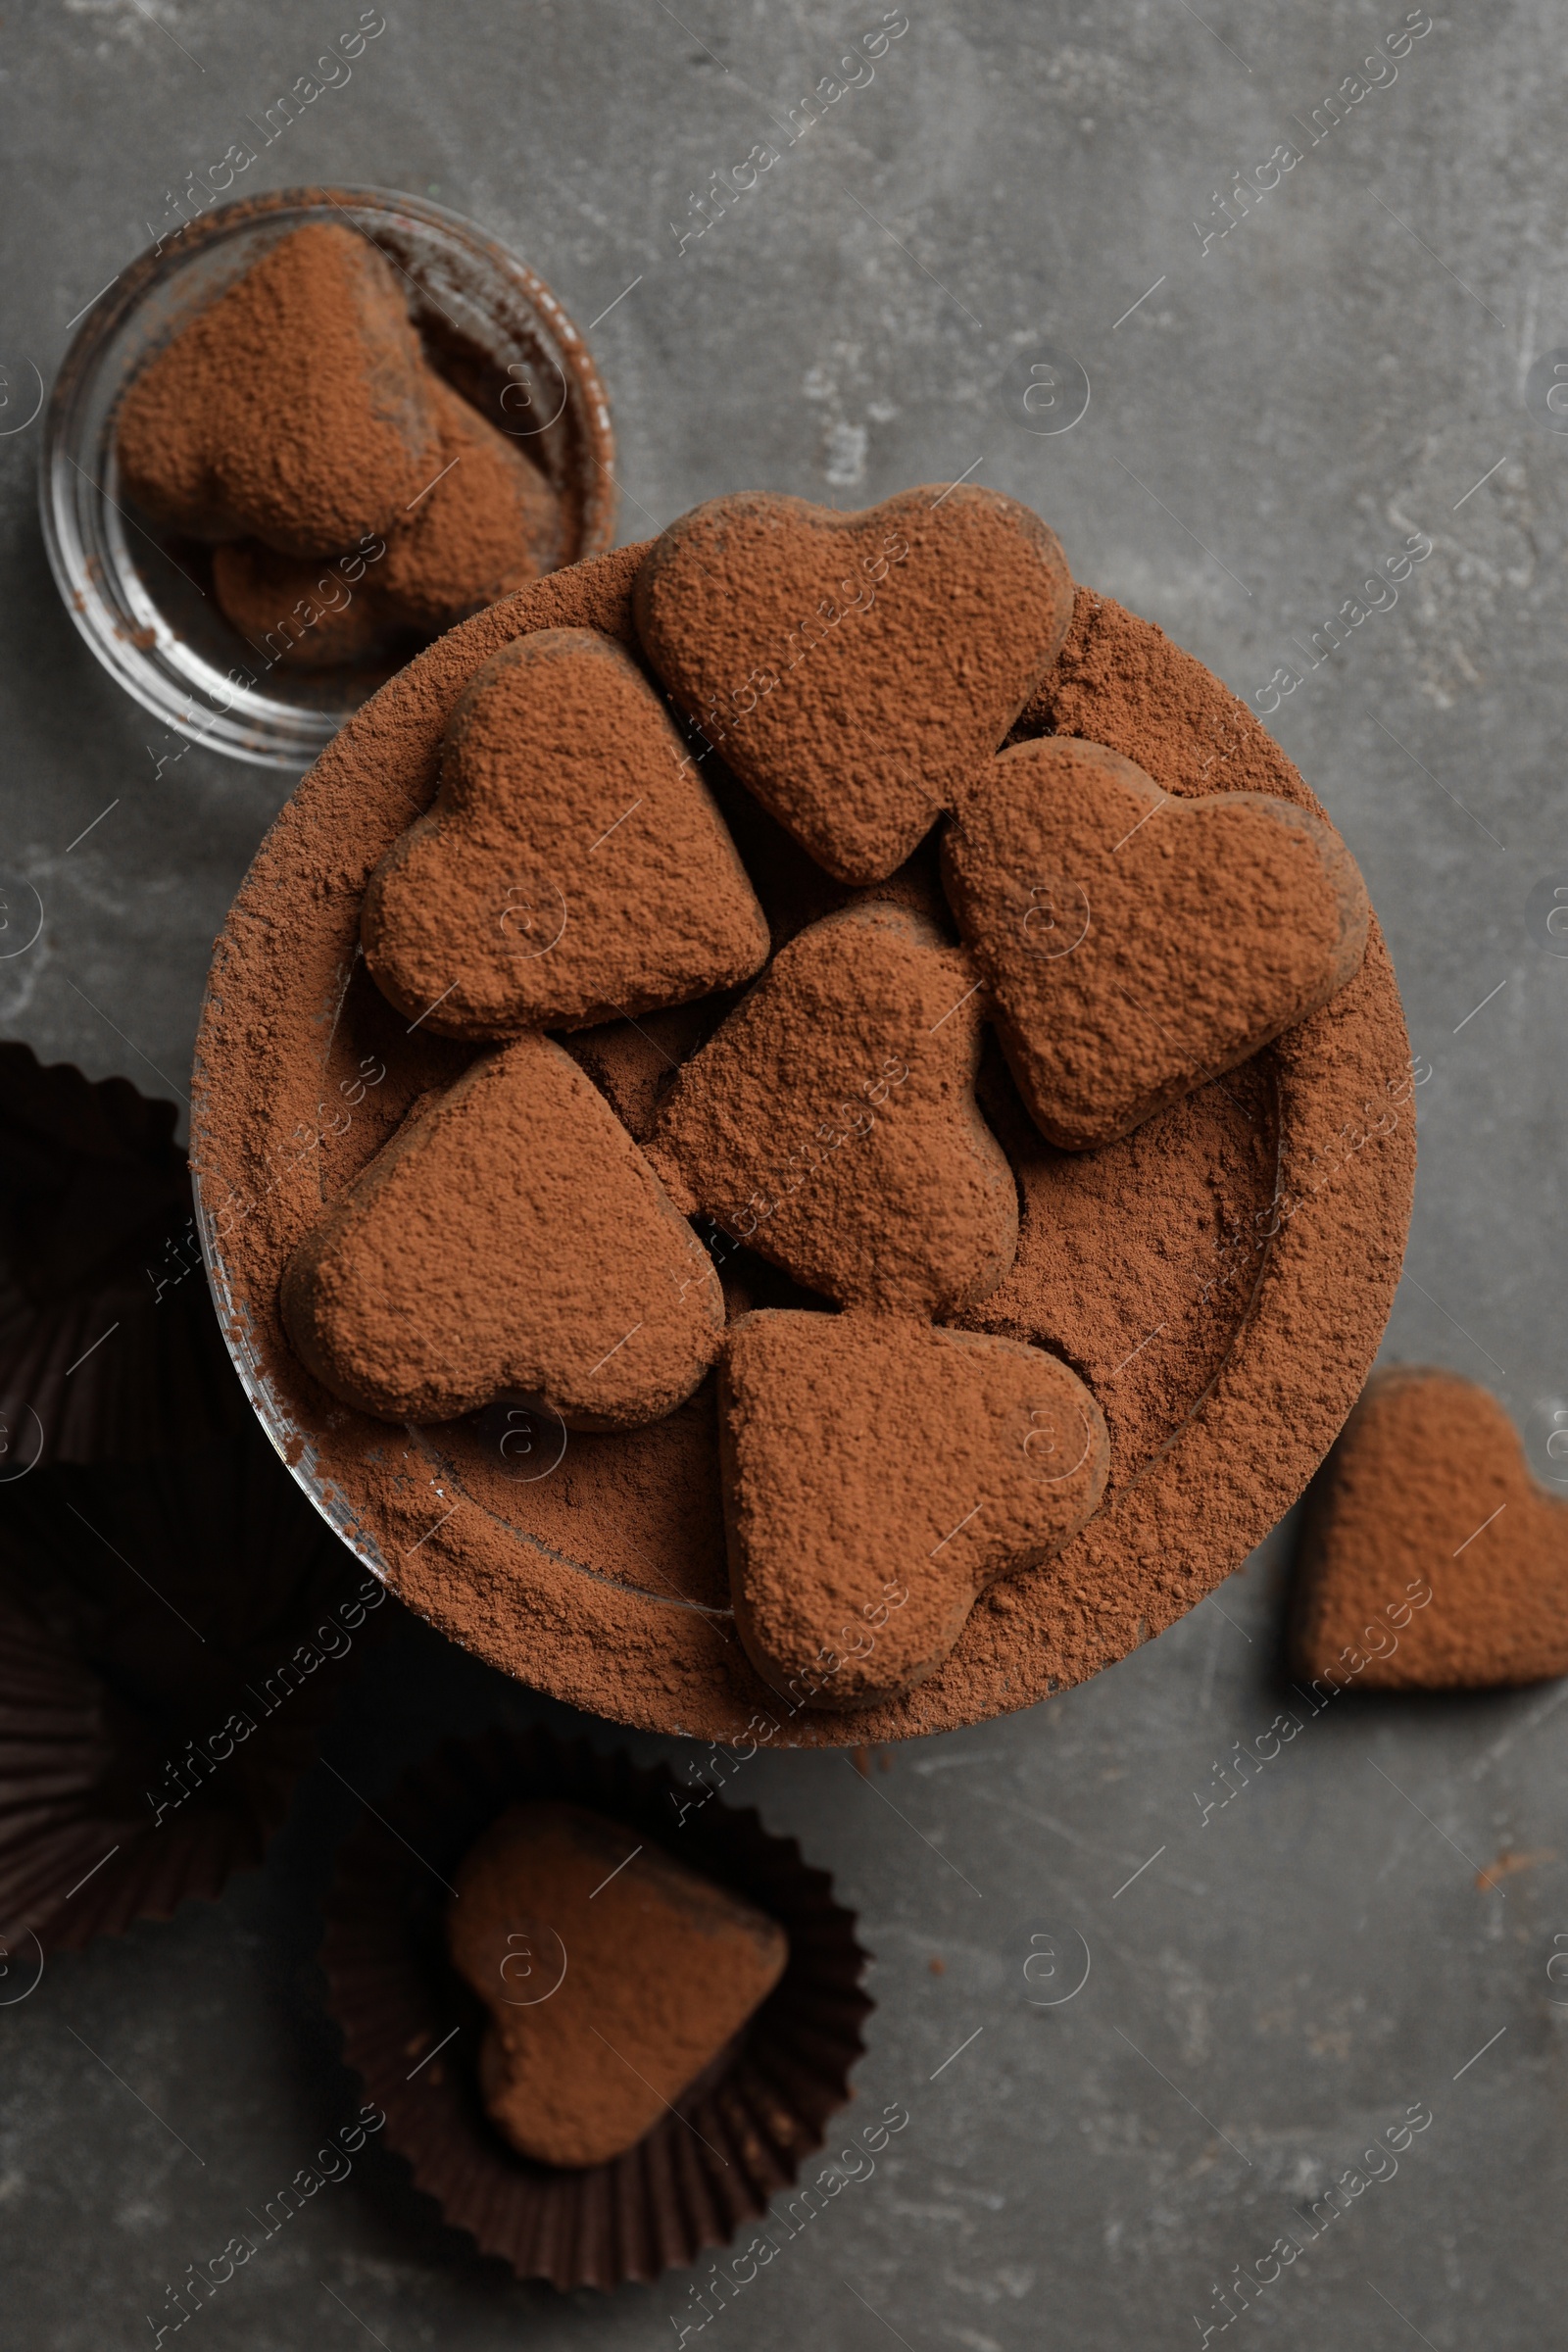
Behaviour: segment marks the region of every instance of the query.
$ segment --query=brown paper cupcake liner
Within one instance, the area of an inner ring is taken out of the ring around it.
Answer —
[[[854,1915],[833,1900],[829,1875],[803,1862],[797,1841],[764,1833],[757,1814],[710,1803],[685,1827],[681,1789],[666,1767],[647,1768],[535,1732],[450,1744],[406,1776],[377,1818],[366,1814],[340,1853],[322,1959],[348,2060],[386,2116],[386,2141],[410,2161],[416,2185],[437,2201],[445,2218],[523,2278],[545,2278],[561,2290],[651,2279],[732,2238],[822,2145],[828,2119],[850,2099],[849,2073],[865,2048],[859,2028],[873,2004],[858,1984],[868,1956],[856,1939]],[[733,2042],[638,2144],[615,2160],[580,2171],[558,2170],[518,2156],[491,2127],[480,2100],[474,2067],[487,2012],[448,1962],[444,1933],[448,1887],[466,1849],[508,1805],[530,1796],[574,1801],[627,1824],[771,1915],[788,1933],[791,1957],[781,1982]]]
[[[51,1463],[141,1458],[195,1447],[243,1429],[250,1412],[223,1347],[204,1277],[185,1155],[172,1141],[175,1105],[147,1099],[122,1078],[91,1083],[72,1064],[42,1066],[24,1044],[0,1044],[0,1483]]]
[[[321,1524],[254,1426],[194,1455],[135,1463],[45,1467],[0,1488],[0,1937],[31,1932],[46,1950],[72,1949],[143,1918],[168,1919],[187,1896],[218,1897],[232,1872],[259,1864],[316,1752],[318,1725],[370,1628],[384,1592]]]

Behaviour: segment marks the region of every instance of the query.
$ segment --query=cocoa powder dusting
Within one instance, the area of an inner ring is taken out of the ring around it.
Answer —
[[[1315,808],[1316,801],[1288,758],[1244,702],[1159,629],[1086,586],[1075,589],[1071,619],[1058,658],[1019,715],[1009,742],[1056,733],[1103,745],[1132,760],[1169,793],[1196,796],[1221,791],[1276,795]]]
[[[567,2168],[603,2164],[638,2142],[730,2041],[781,1978],[789,1957],[787,1936],[774,1920],[651,1844],[642,1833],[574,1804],[537,1800],[514,1805],[492,1825],[460,1864],[446,1925],[452,1962],[491,2012],[477,2063],[481,2092],[491,2120],[516,2150],[539,2163]],[[560,1971],[559,1985],[537,1998]]]
[[[1536,1483],[1508,1413],[1488,1392],[1448,1372],[1401,1366],[1374,1375],[1311,1491],[1303,1526],[1293,1609],[1293,1671],[1330,1693],[1345,1689],[1453,1689],[1520,1685],[1568,1673],[1568,1504]]]
[[[1119,1139],[1199,1084],[1235,1067],[1344,987],[1363,956],[1368,907],[1359,873],[1337,833],[1290,801],[1233,792],[1174,797],[1113,750],[1061,736],[1010,746],[976,782],[944,844],[944,875],[961,930],[990,988],[998,1036],[1036,1124],[1052,1143],[1088,1151]]]
[[[1131,1484],[1188,1422],[1226,1361],[1262,1268],[1257,1243],[1272,1215],[1278,1153],[1275,1083],[1265,1057],[1199,1090],[1121,1140],[1092,1152],[1067,1152],[1044,1142],[1025,1111],[997,1049],[982,1073],[980,1101],[1012,1164],[1021,1197],[1017,1260],[994,1295],[959,1318],[966,1326],[1032,1343],[1061,1355],[1089,1385],[1103,1410],[1111,1438],[1110,1492]]]
[[[307,558],[352,548],[364,535],[389,532],[437,466],[439,438],[420,350],[392,267],[366,238],[334,222],[303,225],[273,246],[217,300],[200,310],[133,380],[122,403],[117,436],[122,479],[131,499],[168,526],[205,540],[252,536],[282,553]]]
[[[432,1055],[455,1076],[475,1051],[385,1018],[356,954],[361,904],[370,872],[434,795],[442,733],[467,679],[524,630],[597,628],[640,660],[628,595],[644,550],[629,548],[540,582],[443,638],[367,705],[318,762],[265,843],[217,949],[198,1059],[193,1153],[253,1360],[303,1426],[314,1472],[373,1536],[394,1588],[448,1634],[574,1705],[651,1727],[731,1739],[762,1720],[789,1741],[891,1740],[1021,1705],[1093,1673],[1173,1621],[1236,1565],[1298,1494],[1352,1401],[1381,1335],[1401,1257],[1414,1165],[1408,1048],[1386,950],[1374,921],[1362,966],[1339,993],[1246,1064],[1104,1151],[1070,1159],[1030,1134],[1010,1080],[993,1059],[985,1107],[1012,1161],[1024,1214],[1012,1271],[966,1322],[1063,1355],[1105,1412],[1117,1450],[1108,1498],[1055,1557],[999,1584],[970,1615],[955,1649],[918,1689],[831,1715],[802,1713],[754,1674],[722,1600],[713,1384],[668,1420],[626,1435],[571,1436],[559,1461],[544,1425],[518,1429],[506,1406],[437,1430],[397,1432],[348,1411],[326,1418],[277,1321],[277,1280],[294,1250],[431,1083]],[[1019,723],[1022,736],[1057,729],[1121,752],[1169,793],[1265,792],[1321,814],[1306,785],[1235,696],[1148,623],[1080,589],[1061,661]],[[673,1076],[727,1005],[705,999],[685,1028],[639,1015],[636,1050],[618,1024],[574,1038],[576,1056],[611,1098],[655,1126]],[[921,700],[921,647],[896,647],[878,692]],[[754,865],[753,879],[771,914],[769,877]]]
[[[166,527],[214,543],[214,591],[224,615],[253,646],[293,669],[364,664],[439,632],[533,580],[561,562],[562,514],[554,491],[515,444],[474,410],[426,361],[394,269],[368,239],[338,222],[312,222],[286,236],[177,333],[129,385],[119,416],[119,456],[130,497]]]
[[[722,1313],[708,1258],[637,1149],[581,1071],[550,1039],[528,1033],[503,1052],[479,1056],[449,1091],[420,1098],[390,1142],[294,1254],[282,1282],[283,1318],[305,1363],[336,1397],[387,1420],[448,1422],[510,1391],[534,1396],[568,1424],[591,1429],[631,1427],[668,1414],[696,1390],[721,1345]]]

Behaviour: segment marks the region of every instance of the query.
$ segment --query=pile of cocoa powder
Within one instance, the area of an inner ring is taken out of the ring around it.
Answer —
[[[457,1075],[476,1049],[388,1023],[368,983],[353,983],[325,1068],[337,1085],[368,1059],[381,1071],[368,1118],[300,1174],[283,1175],[260,1149],[257,1101],[316,1103],[323,1080],[317,988],[351,956],[364,878],[435,791],[442,732],[468,675],[521,627],[597,626],[638,655],[628,592],[644,549],[630,548],[558,577],[433,650],[343,733],[284,816],[220,942],[203,1049],[195,1150],[233,1281],[277,1392],[312,1431],[318,1476],[350,1493],[398,1566],[396,1588],[437,1625],[525,1680],[537,1679],[540,1640],[551,1645],[551,1688],[585,1709],[689,1729],[741,1724],[766,1693],[742,1657],[728,1618],[712,1384],[666,1422],[623,1435],[572,1436],[554,1471],[521,1475],[494,1416],[404,1444],[373,1423],[332,1432],[275,1319],[276,1276],[322,1204],[351,1183],[419,1091]],[[787,1737],[900,1737],[1016,1705],[1096,1671],[1182,1614],[1263,1535],[1307,1477],[1348,1404],[1347,1368],[1370,1361],[1397,1274],[1413,1166],[1413,1120],[1393,1116],[1374,1177],[1305,1186],[1300,1169],[1365,1097],[1395,1102],[1409,1051],[1377,925],[1362,972],[1286,1040],[1104,1153],[1058,1153],[1033,1134],[1000,1060],[987,1067],[987,1113],[1012,1157],[1022,1200],[1022,1246],[1002,1291],[958,1322],[1026,1340],[1068,1361],[1100,1396],[1114,1438],[1111,1496],[1056,1565],[997,1587],[937,1680],[865,1716],[793,1725]],[[1014,732],[1077,734],[1134,758],[1172,795],[1261,791],[1315,809],[1313,795],[1243,703],[1151,624],[1081,589],[1062,655]],[[788,836],[753,802],[737,842],[778,944],[830,906],[889,896],[944,918],[926,846],[895,881],[859,893],[811,873]],[[635,1129],[644,1127],[676,1069],[729,1006],[723,1000],[563,1040]],[[750,1303],[809,1303],[741,1246],[721,1270]],[[1267,1276],[1293,1284],[1285,1309],[1261,1326],[1252,1311]],[[1313,1197],[1294,1229],[1279,1204],[1287,1181]],[[704,769],[725,808],[734,790],[711,756]],[[1205,1427],[1203,1406],[1224,1389],[1225,1433]],[[454,1491],[478,1505],[434,1529]],[[1064,1226],[1079,1237],[1070,1267],[1052,1238]],[[296,926],[302,897],[316,902],[308,939]],[[525,1442],[547,1459],[550,1433],[531,1428]],[[844,1504],[875,1513],[873,1494]]]
[[[396,658],[537,577],[561,561],[561,517],[555,492],[514,442],[472,408],[432,365],[411,318],[399,270],[357,226],[328,220],[294,228],[186,322],[129,383],[118,416],[118,458],[128,498],[169,533],[211,546],[214,594],[225,616],[265,663],[306,670]]]

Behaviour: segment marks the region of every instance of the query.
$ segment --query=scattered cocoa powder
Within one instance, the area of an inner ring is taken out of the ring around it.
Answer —
[[[752,493],[706,502],[656,540],[636,584],[637,626],[655,668],[745,783],[831,875],[851,883],[875,883],[902,865],[979,764],[997,749],[1059,647],[1071,612],[1071,584],[1056,537],[1030,510],[1002,495],[971,485],[907,490],[859,514],[841,515],[795,498]]]
[[[538,2163],[574,2168],[605,2163],[639,2141],[735,2036],[781,1978],[790,1955],[784,1930],[753,1905],[667,1855],[642,1833],[571,1803],[533,1801],[514,1805],[493,1824],[461,1863],[446,1925],[453,1963],[491,2012],[477,2063],[481,2092],[490,2118],[514,2147]]]
[[[717,1025],[730,1004],[729,991],[710,1000],[660,1009],[564,1035],[562,1043],[602,1092],[630,1133],[641,1143],[647,1140],[661,1097],[681,1067]]]
[[[1078,586],[1074,594],[1071,619],[1057,659],[1020,713],[1009,741],[1053,734],[1079,737],[1121,753],[1168,792],[1197,796],[1219,791],[1274,794],[1317,810],[1318,806],[1290,760],[1247,705],[1160,630],[1091,588]]]
[[[1443,1689],[1510,1686],[1557,1677],[1568,1671],[1568,1503],[1537,1485],[1509,1415],[1487,1391],[1448,1372],[1398,1366],[1373,1376],[1311,1491],[1303,1523],[1293,1609],[1293,1671],[1324,1688]]]
[[[1242,1559],[1299,1492],[1352,1401],[1383,1328],[1399,1265],[1414,1163],[1407,1047],[1386,951],[1374,924],[1363,967],[1339,995],[1220,1084],[1243,1107],[1214,1116],[1207,1088],[1124,1144],[1072,1164],[1069,1191],[1084,1249],[1075,1280],[1046,1245],[1029,1248],[1033,1176],[1020,1151],[1026,1247],[992,1302],[1007,1337],[1038,1337],[1066,1353],[1137,1440],[1135,1469],[1053,1562],[1015,1574],[968,1617],[954,1652],[916,1691],[837,1715],[800,1712],[756,1677],[715,1598],[717,1471],[710,1387],[669,1420],[625,1436],[573,1437],[548,1475],[500,1452],[492,1423],[390,1439],[386,1425],[321,1406],[277,1322],[276,1284],[291,1252],[430,1080],[431,1055],[471,1053],[372,1012],[355,961],[361,902],[370,870],[434,795],[442,731],[465,683],[499,647],[529,628],[597,627],[634,649],[627,591],[644,550],[628,549],[541,582],[440,641],[364,708],[323,756],[269,836],[219,943],[198,1058],[194,1153],[234,1298],[240,1344],[304,1431],[309,1462],[410,1604],[503,1667],[587,1709],[666,1730],[742,1738],[761,1717],[781,1739],[849,1742],[906,1738],[1027,1703],[1108,1663],[1179,1616]],[[1147,623],[1082,591],[1049,706],[1024,716],[1122,751],[1169,791],[1262,790],[1317,810],[1296,771],[1234,696]],[[1169,1312],[1212,1231],[1226,1241],[1226,1276],[1192,1313]],[[367,1088],[349,1129],[318,1147],[323,1080]],[[1182,1144],[1166,1186],[1141,1143],[1169,1121]],[[890,689],[920,705],[921,663],[911,657],[890,671]],[[1146,1361],[1156,1367],[1126,1413],[1117,1385],[1140,1380]]]
[[[1070,737],[1017,743],[975,779],[944,843],[944,876],[959,926],[990,988],[999,1037],[1033,1118],[1047,1139],[1068,1150],[1092,1150],[1128,1134],[1165,1104],[1243,1061],[1340,990],[1361,964],[1369,910],[1359,873],[1337,833],[1289,800],[1231,792],[1184,800],[1166,792],[1119,753]]]
[[[1014,1169],[1020,1196],[1020,1233],[1016,1262],[991,1297],[958,1318],[964,1325],[1035,1344],[1061,1355],[1091,1386],[1104,1412],[1111,1439],[1110,1494],[1131,1483],[1189,1421],[1227,1359],[1267,1257],[1259,1243],[1277,1214],[1272,1205],[1278,1179],[1277,1090],[1265,1057],[1189,1096],[1116,1143],[1091,1152],[1067,1152],[1044,1142],[1026,1112],[995,1047],[983,1068],[979,1099]]]

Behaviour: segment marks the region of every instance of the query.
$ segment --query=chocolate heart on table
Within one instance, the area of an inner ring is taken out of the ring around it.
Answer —
[[[1309,1494],[1297,1571],[1291,1646],[1295,1673],[1336,1688],[1450,1689],[1520,1685],[1568,1673],[1568,1502],[1549,1494],[1532,1476],[1514,1424],[1490,1393],[1446,1371],[1400,1367],[1373,1375]]]
[[[577,1028],[702,996],[751,976],[767,955],[768,928],[721,818],[652,685],[618,645],[591,629],[561,629],[522,635],[491,658],[465,688],[446,732],[438,796],[372,873],[362,910],[362,941],[376,985],[414,1019],[450,1036],[494,1037],[528,1028]]]
[[[1100,1502],[1109,1449],[1096,1399],[1059,1360],[1015,1342],[858,1310],[843,1314],[760,1310],[732,1326],[720,1374],[720,1425],[732,1593],[738,1627],[751,1659],[768,1682],[804,1703],[835,1709],[874,1704],[928,1677],[954,1646],[977,1595],[1001,1577],[1047,1560],[1068,1541]]]
[[[504,1394],[537,1398],[574,1428],[625,1428],[664,1416],[695,1390],[721,1345],[722,1311],[708,1256],[593,1084],[555,1043],[533,1034],[474,1062],[446,1094],[422,1098],[394,1136],[293,1255],[280,1296],[288,1333],[309,1370],[343,1400],[387,1420],[451,1420]]]
[[[782,948],[759,984],[680,1072],[658,1109],[646,1148],[680,1206],[709,1212],[731,1234],[812,1289],[847,1304],[861,1300],[928,1315],[971,1304],[993,1290],[1012,1260],[1017,1231],[1017,1190],[1003,1151],[979,1114],[973,1090],[980,1041],[979,996],[968,960],[921,917],[899,907],[871,901],[823,918]]]
[[[429,377],[394,269],[366,236],[338,222],[312,222],[284,237],[220,297],[201,310],[134,378],[122,399],[116,431],[120,472],[129,498],[167,526],[206,540],[252,536],[282,553],[310,559],[393,529],[442,463]]]
[[[1330,826],[1291,803],[1251,793],[1174,799],[1121,755],[1072,738],[1042,738],[1007,748],[970,794],[944,843],[944,875],[956,918],[990,988],[998,1033],[1028,1110],[1047,1139],[1066,1150],[1089,1150],[1126,1134],[1165,1104],[1235,1066],[1334,995],[1360,968],[1370,914],[1363,883],[1348,849]]]
[[[860,514],[841,514],[784,495],[743,494],[706,502],[670,525],[646,556],[633,592],[637,627],[654,667],[746,785],[828,871],[848,883],[872,883],[892,874],[996,750],[1060,647],[1071,615],[1072,586],[1057,540],[1036,514],[1012,500],[970,484],[909,490]]]

